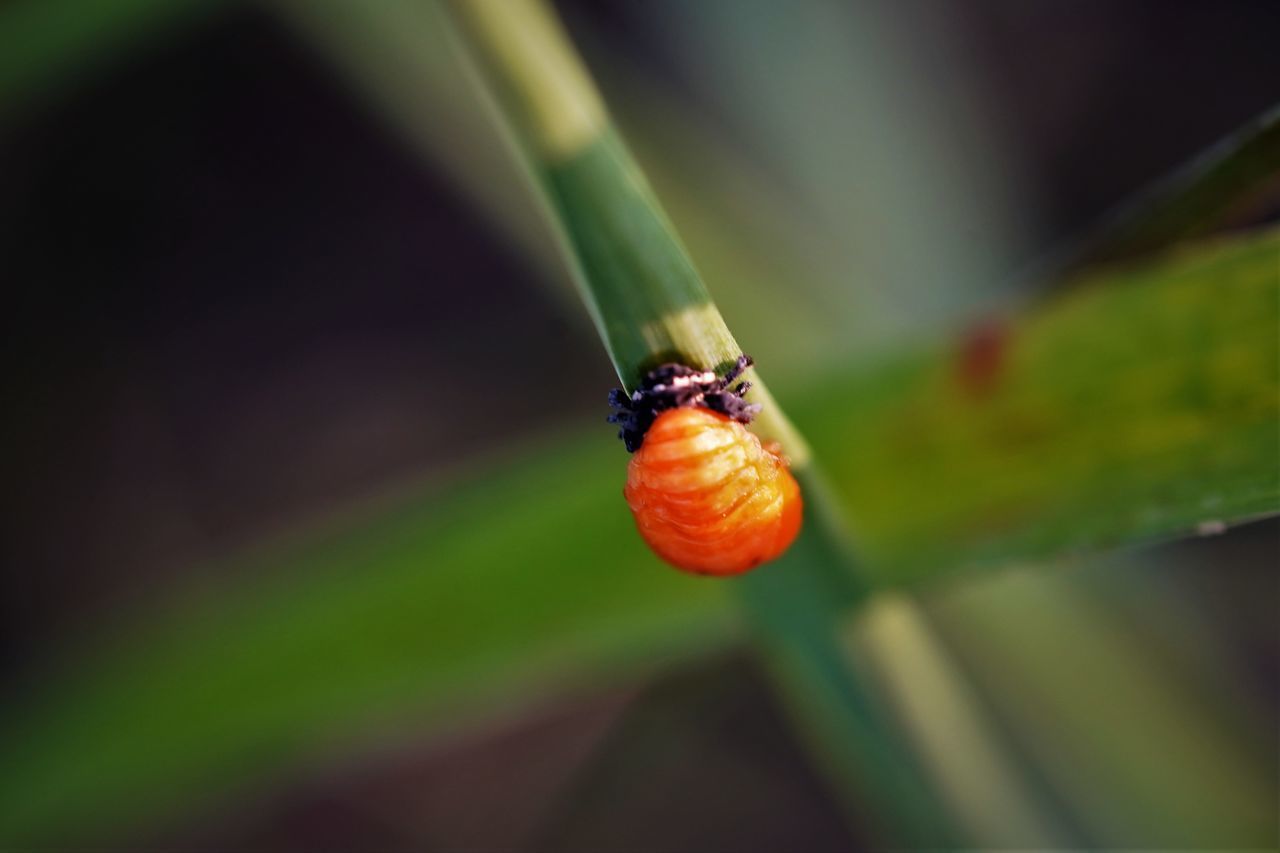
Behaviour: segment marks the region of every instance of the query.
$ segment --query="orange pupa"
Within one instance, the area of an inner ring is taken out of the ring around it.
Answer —
[[[728,387],[752,362],[744,355],[723,378],[682,365],[665,365],[648,374],[638,390],[630,396],[615,390],[610,402],[620,411],[610,418],[621,426],[620,435],[634,453],[629,465],[624,495],[643,539],[665,561],[686,572],[719,576],[739,575],[784,553],[798,534],[803,515],[801,492],[778,446],[763,443],[744,426],[760,408],[743,400],[748,384]]]

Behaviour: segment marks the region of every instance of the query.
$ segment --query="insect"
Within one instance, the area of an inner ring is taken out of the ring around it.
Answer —
[[[744,400],[749,383],[732,384],[753,362],[745,355],[722,377],[679,364],[665,364],[648,373],[633,395],[616,388],[610,395],[610,404],[617,410],[608,420],[619,425],[619,436],[633,454],[628,469],[624,495],[643,539],[662,558],[684,572],[720,576],[738,575],[781,555],[798,535],[802,519],[802,497],[778,444],[764,443],[745,426],[761,408]]]

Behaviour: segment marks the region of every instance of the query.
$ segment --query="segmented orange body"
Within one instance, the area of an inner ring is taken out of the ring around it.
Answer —
[[[781,555],[796,537],[802,522],[802,501],[799,488],[782,457],[765,446],[741,424],[725,415],[700,408],[680,408],[663,411],[649,428],[642,445],[630,460],[624,495],[643,538],[657,554],[676,567],[689,572],[721,576],[739,574]]]

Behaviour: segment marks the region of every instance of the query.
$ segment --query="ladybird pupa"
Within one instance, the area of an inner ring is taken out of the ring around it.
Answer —
[[[739,422],[722,413],[700,408],[678,408],[663,411],[648,429],[644,441],[630,461],[624,494],[642,537],[659,556],[679,569],[695,573],[722,576],[738,575],[781,555],[798,535],[802,519],[801,490],[782,457],[765,446]]]
[[[724,577],[739,574],[781,555],[798,535],[803,515],[801,492],[780,446],[775,442],[764,443],[746,428],[762,407],[745,399],[751,383],[738,380],[754,362],[742,354],[724,375],[678,363],[663,364],[646,373],[632,393],[616,388],[608,397],[615,412],[609,416],[632,456],[624,494],[642,537],[659,556],[683,571]]]

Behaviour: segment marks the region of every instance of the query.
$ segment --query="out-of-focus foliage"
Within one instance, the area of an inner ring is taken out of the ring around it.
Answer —
[[[229,0],[15,0],[0,5],[0,115],[31,102],[41,93],[76,82],[77,76],[99,65],[112,54],[137,45],[170,27],[188,25]]]
[[[1132,259],[1177,243],[1201,238],[1219,229],[1234,227],[1264,212],[1280,190],[1280,176],[1276,176],[1280,160],[1280,107],[1275,107],[1195,159],[1191,164],[1112,213],[1091,232],[1061,254],[1059,275],[1094,265]]]
[[[1232,660],[1187,602],[1175,600],[1157,581],[1174,566],[1136,564],[1133,559],[1102,558],[1075,573],[1035,567],[988,576],[931,598],[925,607],[940,635],[1021,751],[1032,759],[1062,809],[1078,823],[1077,836],[1104,848],[1161,847],[1244,849],[1267,847],[1276,832],[1274,763],[1260,745],[1275,743],[1274,724],[1246,678],[1222,662]]]
[[[1230,829],[1242,845],[1267,839],[1268,784],[1214,717],[1154,667],[1138,642],[1053,579],[980,577],[969,571],[1207,531],[1280,508],[1277,450],[1279,234],[1273,230],[1170,249],[1170,241],[1233,223],[1277,174],[1274,116],[1097,235],[1067,261],[1086,270],[1040,304],[954,343],[853,372],[845,359],[872,329],[890,338],[912,327],[915,302],[942,316],[998,291],[991,239],[978,244],[948,226],[969,211],[1002,211],[931,153],[900,142],[929,135],[908,119],[892,134],[876,136],[861,113],[832,110],[809,124],[811,103],[793,97],[816,78],[866,86],[874,102],[884,78],[864,75],[838,34],[850,14],[831,6],[823,43],[787,67],[756,62],[766,80],[741,81],[733,97],[757,112],[782,114],[794,184],[814,207],[857,237],[848,251],[810,233],[797,205],[766,203],[779,186],[738,163],[653,89],[645,111],[623,103],[623,125],[678,141],[701,140],[722,192],[651,167],[715,289],[741,298],[724,307],[743,341],[763,340],[788,378],[781,397],[829,471],[865,560],[863,580],[876,589],[948,575],[975,590],[923,608],[897,593],[851,611],[846,590],[798,583],[767,569],[741,587],[772,639],[767,648],[792,704],[811,704],[802,737],[867,799],[870,817],[915,825],[922,841],[1186,842]],[[328,531],[258,550],[213,591],[157,597],[151,608],[123,615],[104,648],[77,650],[0,718],[0,839],[102,838],[217,803],[252,780],[271,782],[323,755],[406,732],[440,732],[515,713],[552,697],[634,677],[658,663],[721,648],[743,636],[722,587],[669,574],[640,545],[618,495],[623,457],[604,427],[524,447],[506,463],[351,517]],[[433,3],[278,0],[271,2],[547,273],[561,270],[513,170],[446,49]],[[180,10],[213,4],[122,0],[82,5],[93,14],[67,15],[68,3],[27,0],[0,8],[0,107]],[[1115,731],[1159,733],[1155,747],[1127,734],[1098,742],[1093,697],[1076,689],[1094,679],[1117,709]],[[703,33],[713,65],[743,45],[712,40],[720,20],[708,4],[687,5],[688,33]],[[771,18],[750,13],[735,22],[756,44],[773,43]],[[898,769],[888,730],[896,724],[909,733],[916,759]],[[889,261],[888,280],[852,265],[865,254]],[[842,140],[866,136],[871,153],[855,167]],[[1013,733],[1012,749],[986,712],[994,707]],[[964,833],[930,825],[948,808]],[[885,183],[869,200],[856,192],[870,175]],[[1199,797],[1202,778],[1227,780],[1209,796]],[[793,559],[823,559],[804,540]],[[1084,269],[1091,261],[1119,258],[1127,265]],[[1162,820],[1162,837],[1132,830]]]
[[[877,577],[895,580],[936,575],[942,568],[1005,562],[1216,530],[1225,522],[1275,512],[1280,502],[1280,449],[1275,438],[1280,409],[1280,292],[1280,235],[1273,231],[1253,237],[1175,251],[1152,264],[1093,274],[1023,320],[979,330],[950,352],[877,378],[874,385],[832,390],[826,409],[803,421],[843,493],[865,554]]]
[[[0,732],[0,836],[6,841],[54,836],[69,829],[98,838],[104,829],[184,808],[260,774],[294,765],[322,745],[370,731],[411,730],[515,714],[555,693],[631,675],[655,655],[721,647],[732,634],[732,616],[719,586],[694,583],[659,568],[632,533],[630,517],[618,508],[617,449],[607,434],[529,448],[528,458],[458,486],[450,484],[300,544],[271,548],[230,575],[249,579],[188,603],[160,602],[161,621],[123,617],[118,641],[94,652],[66,679],[53,679],[24,707],[5,708]]]
[[[622,457],[609,436],[594,431],[459,487],[435,491],[340,533],[257,556],[261,576],[138,629],[5,717],[1,747],[0,826],[42,834],[55,827],[130,820],[228,789],[250,772],[299,760],[313,744],[376,727],[452,719],[466,707],[495,714],[598,677],[622,677],[628,662],[691,651],[735,636],[721,588],[672,575],[644,551],[617,496]],[[988,389],[966,388],[964,361],[948,350],[868,380],[833,379],[786,403],[814,439],[816,453],[837,473],[876,580],[893,582],[962,567],[1005,564],[1066,549],[1082,550],[1182,534],[1204,521],[1229,521],[1274,510],[1280,501],[1275,480],[1277,234],[1271,232],[1170,257],[1093,283],[1007,326],[1008,350]]]

